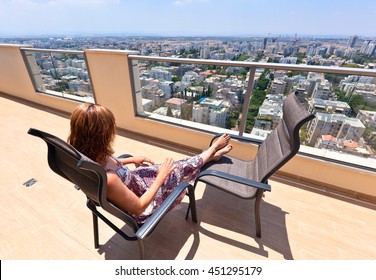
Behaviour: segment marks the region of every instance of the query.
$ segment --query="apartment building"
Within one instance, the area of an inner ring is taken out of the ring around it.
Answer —
[[[274,79],[271,85],[271,94],[278,95],[280,95],[284,93],[286,88],[286,82],[282,80],[278,79]]]
[[[263,103],[259,109],[258,117],[255,122],[255,126],[256,128],[260,128],[268,130],[273,130],[278,124],[283,115],[282,108],[283,103],[284,99],[282,94],[276,95],[272,94],[268,94],[263,102]]]
[[[329,81],[325,79],[321,79],[321,80],[316,82],[315,87],[312,93],[312,98],[315,98],[327,100],[334,100],[335,96],[334,92],[332,92],[331,85]]]
[[[362,136],[365,130],[365,126],[359,119],[355,118],[350,118],[343,114],[336,114],[322,113],[318,112],[315,119],[310,122],[308,128],[308,141],[310,145],[314,145],[319,137],[323,135],[331,135],[338,139],[342,138],[358,142]]]
[[[357,119],[361,120],[362,123],[367,127],[376,127],[376,113],[375,111],[359,110],[359,111],[356,117]]]
[[[226,126],[228,115],[229,109],[228,111],[229,106],[222,100],[216,100],[208,98],[202,98],[198,104],[193,105],[192,116],[192,121],[215,126],[225,128]]]
[[[328,113],[338,113],[342,114],[347,115],[351,112],[351,107],[345,102],[339,101],[325,100],[317,98],[313,98],[308,101],[309,107],[309,111],[316,111]]]

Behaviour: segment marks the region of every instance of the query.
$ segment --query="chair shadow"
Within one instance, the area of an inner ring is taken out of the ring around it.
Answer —
[[[243,249],[267,258],[269,257],[269,253],[266,248],[268,248],[282,255],[285,260],[293,260],[292,252],[289,243],[286,227],[286,217],[287,213],[280,208],[263,200],[260,207],[261,215],[261,226],[262,234],[261,238],[256,237],[256,232],[254,210],[254,200],[249,200],[241,199],[212,187],[206,186],[204,193],[201,199],[197,201],[198,218],[200,222],[204,222],[226,230],[251,237],[259,245],[257,247],[240,242],[231,238],[201,229],[200,233],[204,234],[230,245]]]
[[[151,234],[144,240],[145,250],[145,259],[150,260],[174,260],[179,256],[180,259],[192,260],[196,253],[200,243],[199,234],[199,226],[189,218],[185,221],[186,210],[189,203],[183,202],[167,214],[159,223]],[[125,241],[119,234],[115,234],[105,243],[100,245],[98,252],[100,254],[105,254],[105,259],[112,260],[120,259],[135,260],[140,260],[138,241]],[[184,256],[178,255],[188,241],[189,246]],[[122,230],[127,231],[131,234],[127,226],[123,226]]]
[[[205,190],[202,197],[196,200],[198,219],[198,223],[194,223],[191,219],[185,220],[185,215],[188,203],[184,202],[168,213],[160,222],[152,233],[145,239],[145,258],[149,260],[166,260],[183,259],[188,260],[197,259],[196,255],[204,236],[215,240],[216,244],[220,243],[256,254],[268,260],[269,254],[269,249],[282,255],[284,259],[292,260],[293,258],[287,235],[285,218],[288,213],[276,206],[263,201],[261,207],[262,238],[256,238],[253,206],[255,200],[243,200],[208,186]],[[105,254],[105,259],[113,260],[118,259],[139,260],[139,254],[138,243],[124,240],[118,234],[114,234],[105,244],[100,245],[98,254]],[[234,239],[237,234],[248,236],[255,241],[248,243]],[[226,236],[221,229],[227,232],[234,232],[234,236]],[[216,227],[220,228],[222,232],[217,232],[211,229]],[[222,259],[228,259],[232,256],[217,256]]]

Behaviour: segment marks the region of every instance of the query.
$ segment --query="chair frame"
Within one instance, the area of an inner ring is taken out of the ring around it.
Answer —
[[[278,170],[292,158],[296,155],[300,147],[300,140],[299,131],[303,124],[313,119],[315,115],[306,111],[304,117],[296,123],[290,136],[294,139],[290,142],[294,143],[293,149],[285,156],[281,159],[279,163],[268,171],[263,178],[258,181],[225,172],[204,167],[198,176],[194,184],[193,189],[196,189],[197,184],[201,182],[243,199],[255,199],[254,209],[255,215],[256,236],[260,238],[261,236],[261,225],[260,206],[264,192],[271,191],[271,187],[268,183],[268,179]],[[256,189],[254,195],[248,196],[244,196],[226,189],[217,185],[209,183],[205,178],[215,177],[224,179],[233,182],[242,184]],[[232,139],[251,144],[257,144],[259,149],[265,140],[254,139],[242,136],[231,135]],[[291,93],[289,103],[304,109],[297,98],[295,93]],[[212,139],[209,145],[210,147],[214,140],[222,134],[217,134]],[[285,120],[282,118],[279,125],[285,125]],[[283,114],[293,114],[296,112],[289,112],[284,110]],[[187,217],[189,213],[190,208],[187,209]],[[232,158],[236,158],[226,155],[225,157]],[[192,204],[192,209],[196,207]]]
[[[172,205],[184,190],[188,189],[189,203],[192,210],[192,221],[197,222],[197,218],[194,193],[193,188],[189,183],[180,183],[154,213],[141,225],[137,224],[131,215],[117,207],[107,200],[107,176],[105,171],[102,166],[88,158],[66,142],[55,136],[40,130],[33,128],[29,128],[28,134],[38,137],[45,141],[48,147],[48,164],[52,171],[74,184],[77,189],[83,191],[87,198],[86,204],[92,213],[93,222],[94,244],[95,248],[99,249],[99,236],[98,217],[102,220],[125,240],[132,241],[138,241],[140,256],[141,260],[145,258],[145,252],[144,240],[155,228],[159,222],[171,208]],[[133,236],[128,235],[113,223],[102,213],[97,208],[101,208],[124,222],[131,228],[134,234]],[[60,159],[61,155],[77,164],[74,168],[74,173],[79,174],[78,176],[70,174],[65,171],[56,163],[56,159]],[[90,177],[93,182],[89,183],[94,186],[89,186],[81,183],[82,176]],[[128,157],[131,156],[127,154],[120,157]]]

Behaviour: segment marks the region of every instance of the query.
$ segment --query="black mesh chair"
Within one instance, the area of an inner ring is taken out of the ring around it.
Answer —
[[[115,206],[107,200],[107,178],[106,173],[102,166],[88,158],[66,142],[50,134],[36,129],[30,128],[28,134],[39,137],[47,143],[48,149],[48,163],[51,169],[56,173],[71,182],[86,195],[87,199],[86,205],[92,211],[93,219],[94,242],[95,248],[99,248],[98,225],[98,217],[125,239],[131,241],[138,241],[140,253],[140,258],[144,260],[144,239],[151,233],[158,223],[169,210],[172,205],[184,190],[192,188],[188,183],[181,183],[168,197],[146,222],[141,225],[137,224],[133,217]],[[107,212],[120,219],[131,228],[134,234],[130,236],[116,226],[101,212]],[[197,222],[196,216],[194,195],[193,188],[188,193],[190,201],[190,206],[193,210],[192,215],[192,221]],[[97,207],[101,207],[104,211],[99,212]]]
[[[258,153],[253,160],[246,161],[230,156],[224,156],[217,162],[211,162],[205,165],[196,180],[194,186],[194,190],[198,182],[203,182],[210,186],[215,187],[226,192],[244,199],[255,199],[254,209],[255,213],[256,236],[261,238],[260,202],[261,203],[264,191],[271,191],[271,187],[268,183],[268,179],[272,175],[292,158],[298,151],[300,147],[300,141],[299,132],[302,125],[314,118],[314,115],[308,112],[300,103],[294,93],[288,95],[283,105],[283,116],[276,128],[268,136],[264,141],[256,141],[252,139],[239,136],[232,136],[233,139],[259,145]],[[210,146],[216,138],[220,135],[216,135],[211,142]],[[193,208],[196,206],[192,204]],[[189,211],[188,207],[187,216]]]

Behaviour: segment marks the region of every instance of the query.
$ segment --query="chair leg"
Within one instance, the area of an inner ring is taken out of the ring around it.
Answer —
[[[99,247],[99,242],[98,225],[98,217],[93,213],[92,212],[93,220],[93,225],[94,239],[94,243],[95,249],[98,249]]]
[[[261,223],[260,210],[260,206],[262,199],[263,191],[261,190],[257,190],[255,204],[254,208],[255,216],[256,232],[256,236],[260,238],[261,236]]]
[[[193,222],[197,223],[197,213],[195,199],[194,187],[193,186],[189,186],[188,189],[189,203],[185,219],[187,219],[190,211],[191,211],[191,215],[192,219]]]
[[[185,218],[187,221],[189,213],[190,211],[190,206],[191,208],[190,203],[191,202],[189,202],[186,214]]]
[[[142,239],[137,239],[139,246],[140,259],[143,260],[144,260],[145,255],[144,254],[144,243]]]

